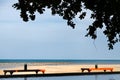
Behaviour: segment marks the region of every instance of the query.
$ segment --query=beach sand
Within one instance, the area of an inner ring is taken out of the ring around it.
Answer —
[[[96,66],[92,64],[73,64],[71,65],[47,65],[33,66],[28,66],[27,69],[45,69],[45,71],[46,69],[45,74],[49,73],[53,74],[51,73],[72,73],[81,72],[81,68],[93,68]],[[113,68],[113,71],[120,71],[120,64],[99,64],[98,66],[99,68],[103,68],[108,67],[106,68],[110,67],[108,68]],[[16,72],[13,74],[35,74],[35,72]],[[15,68],[8,68],[11,70],[24,69],[24,67],[17,67]],[[1,71],[0,69],[0,75],[3,75],[4,74],[2,69]],[[97,70],[93,72],[99,72]],[[39,72],[39,74],[42,74],[42,72]],[[9,74],[8,72],[7,74]]]

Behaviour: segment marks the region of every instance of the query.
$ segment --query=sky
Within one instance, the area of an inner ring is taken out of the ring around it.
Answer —
[[[83,20],[82,21],[76,18],[74,20],[76,24],[76,28],[74,29],[67,25],[66,21],[61,18],[62,17],[56,16],[58,15],[53,16],[50,14],[50,10],[46,10],[44,14],[40,15],[37,12],[36,14],[37,16],[35,21],[24,22],[20,16],[20,11],[17,10],[12,7],[12,5],[18,0],[0,0],[0,59],[106,59],[119,60],[120,58],[120,43],[118,43],[115,45],[113,50],[108,50],[107,41],[106,37],[102,34],[103,29],[97,31],[98,38],[95,40],[93,40],[89,37],[85,37],[85,35],[87,32],[86,30],[93,20],[89,19],[89,15],[90,11],[88,11],[88,13],[87,17]]]

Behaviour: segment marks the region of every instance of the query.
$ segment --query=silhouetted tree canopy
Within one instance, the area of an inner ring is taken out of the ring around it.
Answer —
[[[113,45],[117,42],[120,42],[120,0],[18,0],[18,3],[16,3],[12,6],[17,9],[21,11],[20,14],[21,18],[26,22],[30,20],[35,20],[36,14],[35,16],[35,12],[37,12],[41,14],[44,14],[44,11],[47,9],[51,9],[51,14],[53,15],[57,14],[63,18],[65,20],[67,20],[67,24],[73,28],[75,28],[75,24],[73,20],[77,15],[79,15],[79,19],[84,19],[85,15],[86,17],[86,12],[82,10],[84,9],[82,8],[87,9],[92,11],[91,16],[90,18],[94,19],[93,23],[90,25],[89,25],[87,29],[88,33],[87,32],[86,36],[90,36],[92,39],[96,39],[97,37],[96,32],[98,28],[102,29],[103,27],[105,28],[103,32],[106,37],[107,37],[108,41],[108,43],[109,49],[113,49]]]

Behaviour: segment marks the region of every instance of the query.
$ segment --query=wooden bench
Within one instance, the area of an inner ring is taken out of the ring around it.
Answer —
[[[94,70],[103,70],[105,72],[108,70],[112,72],[113,70],[113,68],[81,68],[81,69],[83,73],[86,69],[89,73],[90,72]]]
[[[9,72],[11,76],[14,72],[36,72],[37,75],[39,71],[40,72],[41,71],[44,75],[45,71],[44,69],[30,69],[26,70],[3,70],[5,76],[7,72]]]

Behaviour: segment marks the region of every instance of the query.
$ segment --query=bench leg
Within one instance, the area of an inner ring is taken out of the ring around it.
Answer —
[[[81,71],[84,72],[84,70]]]
[[[106,72],[106,70],[103,71]]]
[[[38,74],[38,71],[36,71],[36,74]]]
[[[46,71],[42,71],[43,75],[45,72]]]
[[[88,70],[89,73],[91,70]]]
[[[4,74],[5,76],[7,72],[4,72]]]
[[[12,73],[14,72],[10,72],[10,75],[14,74]]]

